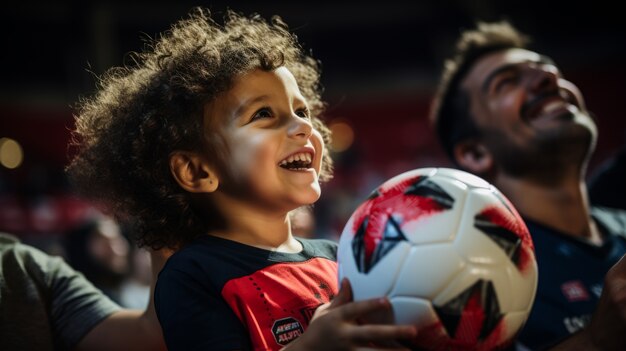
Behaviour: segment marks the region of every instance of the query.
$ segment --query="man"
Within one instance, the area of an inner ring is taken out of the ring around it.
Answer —
[[[588,183],[590,200],[593,204],[622,209],[626,210],[626,143],[618,151],[599,166],[589,179]]]
[[[152,301],[145,311],[133,310],[123,310],[60,258],[50,256],[32,247],[22,244],[14,237],[0,233],[0,348],[4,350],[165,350],[165,346]],[[152,252],[153,280],[165,261],[167,256],[162,252]]]
[[[626,251],[626,215],[615,210],[589,207],[584,179],[587,164],[596,142],[597,128],[585,107],[582,95],[575,85],[563,78],[556,65],[547,57],[525,49],[528,39],[505,22],[478,25],[477,29],[464,32],[458,42],[456,55],[446,62],[441,82],[434,102],[431,116],[439,138],[447,153],[456,165],[491,182],[509,198],[526,221],[534,241],[539,270],[539,281],[536,299],[527,323],[518,340],[532,350],[554,345],[569,337],[556,347],[565,349],[626,349],[626,310],[626,260],[615,266],[607,276],[603,292],[603,277]],[[596,316],[591,317],[597,306]]]

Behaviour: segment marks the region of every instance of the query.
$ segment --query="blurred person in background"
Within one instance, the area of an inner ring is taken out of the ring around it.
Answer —
[[[132,244],[127,233],[130,226],[117,222],[112,218],[99,213],[90,213],[88,217],[82,221],[69,232],[65,239],[65,245],[68,262],[71,266],[84,274],[86,278],[115,302],[126,308],[145,308],[148,303],[151,277],[151,265],[149,252]]]
[[[123,282],[120,293],[120,303],[123,307],[137,309],[142,309],[146,307],[150,297],[150,286],[152,278],[152,270],[150,252],[144,248],[138,248],[133,246],[130,257],[131,271],[127,279]]]
[[[69,232],[65,239],[65,244],[68,263],[75,269],[83,273],[85,277],[114,301],[120,305],[123,284],[129,277],[131,270],[131,246],[129,241],[123,234],[122,226],[113,219],[100,214],[89,216]]]

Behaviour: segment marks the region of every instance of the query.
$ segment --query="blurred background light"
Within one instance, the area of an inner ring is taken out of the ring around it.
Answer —
[[[329,126],[332,133],[332,141],[330,147],[332,151],[337,152],[342,152],[348,149],[353,144],[354,140],[354,130],[348,123],[341,121],[331,122]]]
[[[23,153],[21,145],[16,141],[10,138],[2,137],[4,138],[0,138],[0,165],[6,168],[10,169],[14,169],[18,167],[22,164],[23,158]]]

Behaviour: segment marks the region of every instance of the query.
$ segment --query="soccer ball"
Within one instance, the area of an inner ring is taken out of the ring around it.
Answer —
[[[400,174],[383,183],[357,209],[348,221],[340,237],[338,252],[339,279],[348,278],[351,283],[354,301],[387,296],[391,304],[393,316],[370,316],[369,321],[416,325],[419,334],[408,346],[428,350],[496,350],[510,346],[525,322],[535,297],[537,282],[537,268],[532,241],[524,222],[511,204],[496,188],[480,178],[462,171],[444,168],[423,168]]]

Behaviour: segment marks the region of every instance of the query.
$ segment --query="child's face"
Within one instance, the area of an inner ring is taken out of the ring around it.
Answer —
[[[217,191],[226,196],[254,204],[265,210],[289,211],[300,206],[314,202],[320,197],[320,186],[318,181],[324,150],[323,140],[319,132],[312,127],[307,103],[301,94],[295,79],[291,72],[285,66],[272,71],[255,70],[238,78],[230,90],[218,96],[216,100],[208,106],[205,115],[205,126],[218,126],[228,149],[225,165],[226,170],[220,172],[219,186]]]

